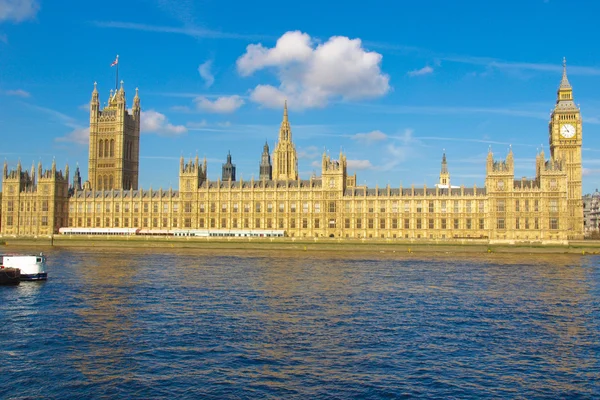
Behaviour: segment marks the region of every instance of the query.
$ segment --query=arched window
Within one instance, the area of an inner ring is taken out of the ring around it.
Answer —
[[[104,147],[104,151],[105,157],[109,157],[109,143],[108,139],[104,141],[105,146]]]
[[[98,187],[94,189],[100,190],[103,190],[103,180],[101,175],[98,179]]]
[[[113,181],[113,176],[110,176],[109,179],[109,188],[106,189],[109,190],[113,188],[114,187],[113,184],[114,184]]]
[[[100,140],[99,142],[98,151],[98,155],[99,157],[103,157],[103,140]]]
[[[111,139],[110,142],[110,157],[114,157],[114,139]]]

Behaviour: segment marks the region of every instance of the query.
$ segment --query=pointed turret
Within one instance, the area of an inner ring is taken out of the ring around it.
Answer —
[[[561,81],[559,86],[559,90],[572,90],[572,88],[568,80],[566,66],[566,58],[563,58],[563,72]]]
[[[490,147],[489,145],[488,152],[486,159],[486,170],[488,174],[493,171],[493,155],[491,146]]]
[[[269,146],[266,140],[263,148],[263,152],[261,157],[261,161],[259,167],[259,180],[272,180],[272,168],[270,155],[269,150]]]
[[[557,99],[556,104],[555,111],[568,111],[579,110],[576,106],[573,101],[573,90],[567,76],[566,59],[567,58],[563,58],[563,71],[562,76],[557,93]]]
[[[3,178],[7,178],[8,176],[8,166],[6,158],[4,162],[3,173]]]
[[[138,118],[141,111],[140,103],[139,92],[138,88],[135,89],[135,93],[132,110],[135,118]]]
[[[73,188],[75,191],[79,191],[82,190],[82,181],[80,173],[79,167],[77,164],[76,169],[73,178]]]
[[[226,163],[222,165],[222,181],[229,181],[227,180],[235,181],[236,179],[235,175],[236,171],[236,168],[234,164],[232,164],[232,161],[230,152],[228,152],[227,159]]]
[[[442,159],[441,164],[441,169],[439,179],[439,187],[442,188],[450,188],[450,175],[448,169],[446,155],[444,150]]]
[[[38,177],[41,177],[42,175],[42,166],[41,159],[38,163]]]

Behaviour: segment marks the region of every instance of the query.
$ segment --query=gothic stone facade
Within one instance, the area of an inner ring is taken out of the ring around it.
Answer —
[[[481,238],[493,241],[564,241],[583,238],[583,216],[581,190],[581,149],[582,129],[580,112],[573,102],[572,89],[568,81],[565,67],[559,88],[557,101],[549,123],[550,156],[548,160],[542,150],[536,157],[536,175],[530,179],[515,179],[512,149],[503,160],[496,159],[490,150],[487,157],[485,187],[457,187],[450,184],[451,175],[444,154],[439,183],[431,187],[369,187],[356,185],[356,175],[348,175],[346,157],[342,152],[337,160],[323,153],[321,176],[303,180],[298,177],[297,157],[286,105],[277,144],[274,150],[272,167],[268,146],[264,147],[261,159],[259,180],[225,180],[209,181],[205,161],[181,159],[179,169],[179,190],[137,189],[139,158],[139,124],[140,106],[137,89],[131,116],[127,111],[123,87],[110,96],[108,105],[101,111],[95,87],[90,108],[91,122],[89,180],[81,186],[78,170],[72,186],[68,187],[68,166],[64,175],[53,166],[47,172],[22,172],[20,163],[13,172],[4,166],[1,231],[2,235],[48,235],[57,232],[60,227],[132,227],[153,230],[180,229],[282,229],[291,237],[302,238],[325,237],[345,238],[432,239]]]

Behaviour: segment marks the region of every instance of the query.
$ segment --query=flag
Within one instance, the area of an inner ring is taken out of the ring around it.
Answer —
[[[119,56],[117,54],[116,58],[111,65],[111,67],[116,65],[118,64],[118,60]]]

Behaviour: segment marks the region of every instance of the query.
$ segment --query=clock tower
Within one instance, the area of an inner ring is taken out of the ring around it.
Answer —
[[[569,239],[583,239],[582,176],[582,122],[579,107],[574,104],[572,88],[567,78],[566,65],[566,60],[563,59],[563,73],[557,94],[557,100],[549,124],[549,142],[552,159],[561,162],[566,173],[568,181],[567,186],[568,210],[569,220],[567,225]]]

